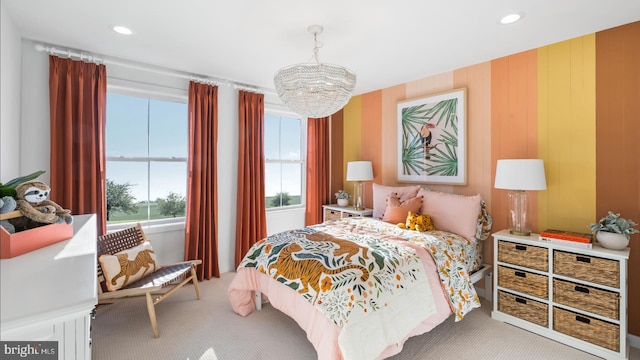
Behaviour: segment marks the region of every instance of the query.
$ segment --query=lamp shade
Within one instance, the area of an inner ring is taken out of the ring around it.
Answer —
[[[506,159],[504,160],[498,160],[497,163],[494,187],[498,189],[521,190],[546,190],[546,184],[544,168],[544,164],[542,159]]]
[[[348,162],[346,178],[347,181],[369,181],[374,179],[373,174],[372,165],[371,161],[354,161],[352,162]]]

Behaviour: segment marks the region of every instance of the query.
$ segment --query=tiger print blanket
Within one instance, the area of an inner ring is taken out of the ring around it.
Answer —
[[[372,354],[397,341],[401,340],[424,319],[435,312],[433,296],[420,259],[413,247],[405,245],[407,241],[427,249],[433,256],[457,320],[463,319],[464,314],[481,305],[466,271],[466,250],[471,244],[463,238],[453,234],[437,231],[426,233],[400,229],[394,225],[367,218],[350,218],[321,224],[273,235],[256,243],[248,252],[239,267],[254,268],[297,291],[305,299],[342,329],[339,340],[345,358],[349,358],[350,348],[362,334],[384,326],[384,321],[394,318],[393,334],[380,330],[387,339],[378,345],[381,349],[371,348]],[[407,309],[400,312],[396,309]]]

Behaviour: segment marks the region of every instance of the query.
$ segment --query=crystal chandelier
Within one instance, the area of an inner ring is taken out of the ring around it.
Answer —
[[[303,116],[313,118],[319,118],[331,115],[344,107],[350,98],[356,82],[356,75],[348,69],[341,66],[320,62],[318,53],[323,44],[317,40],[317,35],[323,31],[323,27],[318,25],[308,26],[308,31],[313,34],[315,44],[313,58],[315,62],[291,65],[281,69],[274,75],[274,84],[279,97],[290,109]]]

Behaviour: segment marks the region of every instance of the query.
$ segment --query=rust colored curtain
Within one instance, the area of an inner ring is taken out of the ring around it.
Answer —
[[[246,253],[252,245],[266,236],[266,210],[265,187],[264,142],[264,95],[245,91],[239,91],[239,133],[238,168],[237,199],[235,266],[238,266]]]
[[[329,117],[323,118],[312,118],[308,119],[307,133],[307,163],[306,186],[306,208],[305,221],[306,225],[311,225],[321,223],[323,218],[322,213],[322,205],[331,203],[330,184],[330,140]]]
[[[187,209],[185,231],[185,260],[201,259],[203,263],[196,268],[197,274],[199,280],[220,277],[218,261],[218,207],[217,184],[217,124],[218,120],[217,99],[218,87],[191,81],[189,87],[188,99],[189,123],[188,184],[187,193]]]
[[[106,66],[50,56],[49,61],[50,125],[50,173],[51,199],[66,209],[70,209],[72,214],[88,214],[93,213],[97,214],[98,234],[102,236],[106,231],[105,139],[106,114]]]

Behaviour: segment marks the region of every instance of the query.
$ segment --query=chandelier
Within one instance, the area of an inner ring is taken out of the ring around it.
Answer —
[[[313,34],[315,43],[313,54],[314,62],[291,65],[281,69],[274,75],[274,84],[279,97],[291,110],[306,117],[315,118],[325,117],[333,114],[344,107],[350,98],[356,82],[356,75],[348,69],[341,66],[320,62],[318,53],[323,44],[317,40],[317,35],[323,31],[323,27],[318,25],[308,26],[308,31]]]

